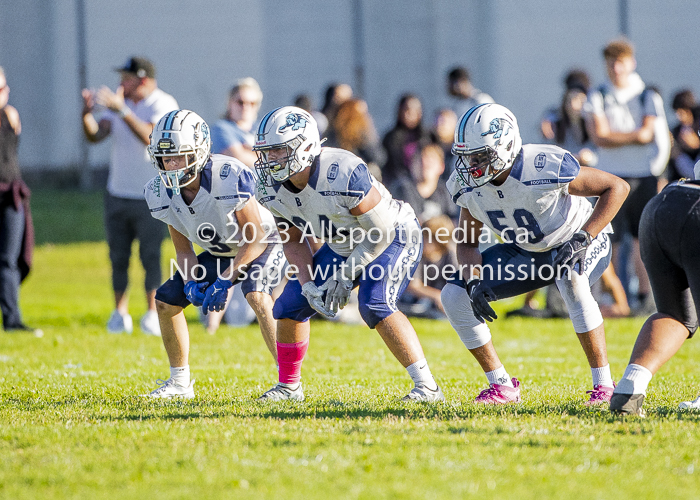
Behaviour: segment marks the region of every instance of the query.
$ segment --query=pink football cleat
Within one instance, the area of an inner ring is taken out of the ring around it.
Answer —
[[[587,406],[591,406],[601,404],[606,404],[610,403],[613,393],[613,392],[616,385],[613,381],[613,387],[599,386],[594,386],[594,389],[592,391],[588,391],[585,393],[590,394],[590,399],[584,404]]]
[[[496,384],[491,384],[488,389],[483,390],[474,400],[475,403],[479,403],[495,405],[499,405],[509,403],[520,403],[520,383],[516,378],[512,378],[512,381],[514,388],[504,385]]]

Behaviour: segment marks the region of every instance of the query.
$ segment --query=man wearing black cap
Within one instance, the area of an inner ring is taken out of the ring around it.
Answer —
[[[140,258],[145,271],[145,286],[149,309],[141,319],[140,326],[144,333],[160,336],[160,328],[155,307],[155,292],[161,282],[160,257],[160,248],[164,233],[162,226],[151,217],[142,188],[154,174],[147,149],[153,127],[164,114],[179,107],[175,99],[157,87],[155,67],[150,60],[140,57],[130,57],[123,66],[115,69],[121,76],[120,84],[114,92],[104,85],[97,91],[83,89],[83,128],[87,140],[94,143],[101,141],[109,135],[113,136],[107,192],[105,198],[105,221],[110,260],[112,267],[112,282],[115,298],[115,309],[106,326],[110,333],[132,333],[133,322],[128,310],[128,269],[133,239],[138,239]],[[103,109],[98,122],[93,114],[96,105]]]

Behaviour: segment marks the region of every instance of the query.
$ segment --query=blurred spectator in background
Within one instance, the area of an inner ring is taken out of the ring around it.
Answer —
[[[695,163],[700,157],[700,138],[698,134],[698,107],[695,96],[691,90],[685,89],[676,93],[673,98],[672,105],[679,123],[672,129],[673,143],[667,176],[669,183],[683,177],[693,179],[694,177],[693,168]]]
[[[0,66],[0,309],[2,313],[3,329],[7,332],[33,332],[39,336],[40,330],[33,330],[22,322],[19,304],[19,286],[29,272],[33,247],[33,229],[29,203],[30,192],[21,177],[17,152],[21,125],[19,113],[14,107],[8,104],[10,88],[7,82],[4,69]]]
[[[381,172],[380,167],[384,162],[385,155],[381,145],[366,102],[358,99],[349,99],[340,105],[333,121],[326,145],[347,150],[358,156],[365,161],[371,173],[381,181]]]
[[[256,122],[258,114],[263,98],[263,94],[260,87],[255,79],[249,77],[238,80],[230,92],[227,109],[225,116],[211,127],[212,154],[222,154],[236,158],[252,169],[257,158],[252,149],[255,141],[252,129]]]
[[[449,71],[447,81],[447,88],[448,94],[454,98],[454,102],[453,109],[457,116],[461,117],[471,108],[479,104],[494,102],[493,98],[489,95],[476,88],[472,85],[469,72],[465,67],[458,66]]]
[[[452,152],[452,146],[454,139],[454,134],[457,123],[457,115],[450,108],[443,108],[437,112],[434,126],[431,132],[431,138],[432,142],[440,146],[444,153],[445,170],[441,176],[446,182],[454,168],[456,159]]]
[[[423,145],[430,143],[430,132],[423,127],[422,120],[422,105],[420,100],[415,94],[403,94],[399,101],[395,126],[383,137],[382,144],[387,154],[387,159],[382,172],[382,181],[386,186],[402,175],[410,174],[410,167],[411,163]]]
[[[428,144],[420,149],[419,153],[412,160],[409,172],[400,174],[388,188],[394,198],[405,201],[413,207],[417,217],[421,223],[438,216],[445,215],[454,220],[459,217],[459,208],[453,203],[445,182],[441,175],[445,169],[443,150],[437,144]]]
[[[120,73],[121,81],[115,92],[104,86],[95,92],[84,88],[82,94],[84,104],[82,113],[83,129],[87,140],[94,143],[102,141],[109,135],[113,136],[107,191],[105,198],[105,220],[107,239],[112,270],[112,283],[116,306],[107,324],[107,330],[111,333],[132,333],[133,323],[128,310],[128,270],[133,240],[138,238],[140,259],[145,271],[145,283],[148,311],[141,319],[140,326],[145,334],[160,336],[160,329],[155,304],[155,293],[161,282],[161,244],[165,234],[164,226],[152,218],[144,196],[143,186],[153,177],[153,168],[147,151],[153,126],[166,113],[178,108],[177,100],[157,87],[155,67],[150,60],[140,57],[131,57],[123,67],[115,69]],[[104,111],[98,123],[93,113],[96,104],[103,107]]]
[[[598,147],[598,168],[624,178],[630,185],[630,192],[621,209],[613,220],[613,263],[621,276],[629,297],[630,288],[626,270],[627,262],[622,254],[620,245],[625,234],[631,236],[630,256],[638,280],[636,314],[648,315],[655,311],[649,280],[641,260],[638,237],[641,214],[648,201],[656,195],[658,187],[657,177],[661,174],[668,160],[668,156],[660,161],[660,153],[670,145],[666,122],[662,99],[658,93],[647,88],[637,73],[633,47],[626,39],[611,41],[603,50],[603,54],[609,80],[590,94],[585,109],[589,136]]]
[[[587,94],[590,89],[590,79],[586,71],[574,69],[570,71],[564,79],[565,91],[562,97],[560,106],[547,112],[541,123],[541,130],[544,138],[555,143],[573,154],[581,165],[594,167],[597,163],[597,156],[594,151],[595,147],[588,134],[582,112],[587,99]]]
[[[452,274],[456,268],[457,262],[452,236],[455,227],[451,219],[443,214],[423,222],[423,254],[414,276],[400,300],[398,305],[400,310],[408,316],[433,318],[438,319],[446,318],[441,300],[441,291],[447,281],[445,277]]]
[[[301,108],[312,114],[312,115],[316,120],[319,128],[319,132],[322,136],[328,127],[328,121],[326,117],[322,112],[315,109],[313,103],[312,98],[307,94],[300,94],[295,97],[294,102],[294,106]]]
[[[352,98],[353,94],[353,91],[350,85],[343,83],[332,83],[326,89],[323,106],[321,110],[326,119],[326,123],[327,127],[331,127],[339,106],[344,102]],[[330,134],[330,130],[327,129],[323,131]]]

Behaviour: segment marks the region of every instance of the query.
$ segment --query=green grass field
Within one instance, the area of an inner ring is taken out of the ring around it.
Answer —
[[[210,337],[189,311],[192,347],[191,364],[197,397],[190,401],[152,402],[137,396],[155,387],[155,379],[168,377],[167,359],[160,340],[140,334],[107,335],[104,324],[112,308],[106,245],[102,240],[100,195],[37,191],[33,202],[38,243],[34,271],[21,290],[25,322],[44,330],[44,337],[0,334],[0,498],[383,498],[606,498],[696,498],[700,496],[700,414],[676,412],[678,402],[694,398],[700,383],[698,343],[690,341],[652,382],[646,405],[647,419],[612,417],[606,410],[583,407],[591,376],[569,321],[502,319],[493,327],[494,340],[510,373],[523,381],[523,404],[498,409],[478,407],[469,402],[485,385],[485,378],[447,322],[414,321],[433,372],[448,398],[445,404],[413,405],[396,402],[411,388],[410,378],[384,346],[376,332],[360,327],[314,322],[310,347],[303,371],[307,402],[260,404],[254,399],[276,381],[274,365],[255,326],[239,329],[224,327]],[[642,319],[606,321],[609,352],[614,377],[621,377]],[[132,291],[132,314],[137,322],[146,307],[138,285]],[[131,276],[137,285],[142,277],[136,263]],[[166,242],[166,259],[173,255]]]

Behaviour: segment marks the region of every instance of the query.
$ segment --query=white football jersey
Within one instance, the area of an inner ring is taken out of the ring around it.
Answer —
[[[580,163],[567,151],[555,145],[528,144],[524,145],[505,182],[498,187],[490,183],[477,188],[468,187],[455,170],[448,181],[448,188],[455,202],[461,207],[468,209],[472,216],[480,221],[504,241],[513,241],[520,247],[528,251],[542,252],[559,246],[569,240],[587,221],[593,210],[592,204],[587,198],[568,194],[568,183],[574,180],[580,172]],[[612,232],[609,224],[603,232]]]
[[[352,250],[349,236],[352,232],[355,244],[365,237],[365,232],[358,223],[357,216],[351,215],[350,210],[357,207],[374,186],[384,199],[390,200],[390,209],[386,215],[391,219],[387,221],[395,226],[412,221],[417,217],[410,205],[393,199],[384,186],[372,176],[362,159],[345,150],[333,148],[323,148],[318,158],[310,168],[313,169],[307,186],[299,192],[294,192],[288,188],[289,182],[268,187],[259,182],[257,186],[257,199],[277,217],[285,220],[294,225],[307,234],[311,234],[327,242],[332,250],[343,257],[349,256]]]
[[[210,159],[201,172],[201,186],[196,196],[190,205],[186,204],[181,195],[176,195],[162,183],[161,176],[157,175],[145,185],[145,196],[153,217],[167,223],[194,243],[216,256],[235,256],[244,242],[243,232],[238,223],[236,212],[244,207],[250,201],[257,203],[255,199],[255,188],[256,180],[251,170],[237,159],[222,155],[212,155]],[[268,210],[258,204],[267,243],[275,243],[280,241],[273,216]]]

